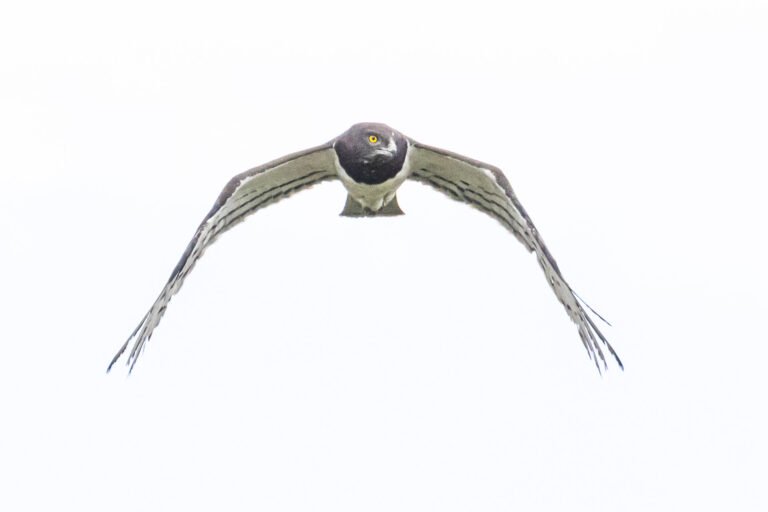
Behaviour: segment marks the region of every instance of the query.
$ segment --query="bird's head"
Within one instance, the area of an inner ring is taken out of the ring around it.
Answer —
[[[406,156],[408,144],[405,136],[385,124],[377,123],[359,123],[354,125],[335,140],[334,145],[340,164],[348,175],[358,183],[375,184],[382,183],[396,175],[402,168]]]

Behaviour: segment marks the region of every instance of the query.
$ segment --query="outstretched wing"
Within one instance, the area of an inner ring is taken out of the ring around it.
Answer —
[[[237,175],[229,181],[196,231],[166,284],[149,310],[109,364],[108,372],[134,339],[133,345],[126,362],[132,370],[142,350],[160,321],[173,295],[177,293],[189,273],[208,247],[223,233],[259,209],[274,203],[292,194],[322,181],[336,178],[336,170],[334,152],[330,143],[289,155]]]
[[[550,286],[572,320],[577,326],[580,337],[590,357],[595,363],[599,371],[607,366],[600,342],[604,345],[623,370],[623,363],[585,309],[604,319],[578,297],[564,279],[557,264],[503,173],[496,167],[450,152],[411,141],[409,163],[412,170],[410,178],[433,187],[452,198],[472,205],[499,221],[530,251],[535,253]]]

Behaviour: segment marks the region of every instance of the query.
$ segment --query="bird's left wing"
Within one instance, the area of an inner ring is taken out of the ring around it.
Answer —
[[[292,194],[322,181],[336,178],[335,154],[330,142],[320,146],[286,156],[240,174],[231,179],[223,189],[210,211],[199,226],[166,284],[149,310],[109,364],[108,372],[134,339],[133,345],[126,362],[132,370],[142,350],[160,321],[172,296],[177,293],[186,277],[207,248],[223,233],[259,209],[274,203]]]
[[[497,220],[513,234],[529,251],[534,252],[550,286],[572,320],[577,326],[580,337],[590,357],[600,370],[607,366],[600,343],[604,345],[622,368],[621,360],[589,315],[584,306],[599,317],[597,313],[579,299],[564,279],[557,264],[503,173],[496,167],[447,151],[425,145],[411,140],[408,160],[411,170],[410,178],[433,187],[454,199],[474,206]]]

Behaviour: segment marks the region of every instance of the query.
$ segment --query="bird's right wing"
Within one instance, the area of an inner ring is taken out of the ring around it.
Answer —
[[[508,180],[497,167],[448,151],[411,141],[410,164],[413,170],[410,178],[435,188],[453,199],[472,205],[497,220],[513,234],[529,251],[534,252],[551,288],[571,319],[576,325],[583,344],[599,371],[608,366],[600,344],[602,343],[623,370],[623,365],[618,355],[590,316],[589,311],[602,318],[576,295],[564,278],[557,264],[531,219],[514,192]]]
[[[180,289],[186,277],[207,248],[223,233],[259,209],[274,203],[292,194],[322,181],[337,178],[335,154],[330,142],[307,150],[292,154],[237,175],[229,181],[220,194],[213,207],[199,226],[166,284],[155,301],[136,328],[113,358],[108,367],[108,372],[134,339],[134,343],[125,364],[132,370],[142,350],[160,321],[172,296]]]

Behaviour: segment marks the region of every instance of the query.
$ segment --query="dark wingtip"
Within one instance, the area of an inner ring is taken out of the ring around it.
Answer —
[[[594,331],[613,357],[621,369],[624,372],[624,366],[620,358],[607,339],[595,324],[593,320],[588,315],[584,315],[589,325]]]
[[[134,330],[125,342],[113,357],[108,366],[106,373],[109,373],[114,365],[120,358],[125,351],[128,345],[144,323],[146,319],[149,314],[149,311],[142,319],[142,320]]]
[[[111,370],[114,365],[119,359],[124,352],[130,339],[129,337],[129,339],[120,349],[113,357],[108,366],[106,371],[107,375]]]
[[[594,362],[600,376],[601,377],[603,377],[603,372],[604,368],[606,371],[607,369],[604,365],[601,369],[601,365],[600,365],[598,360],[596,357],[592,359],[594,360]]]

